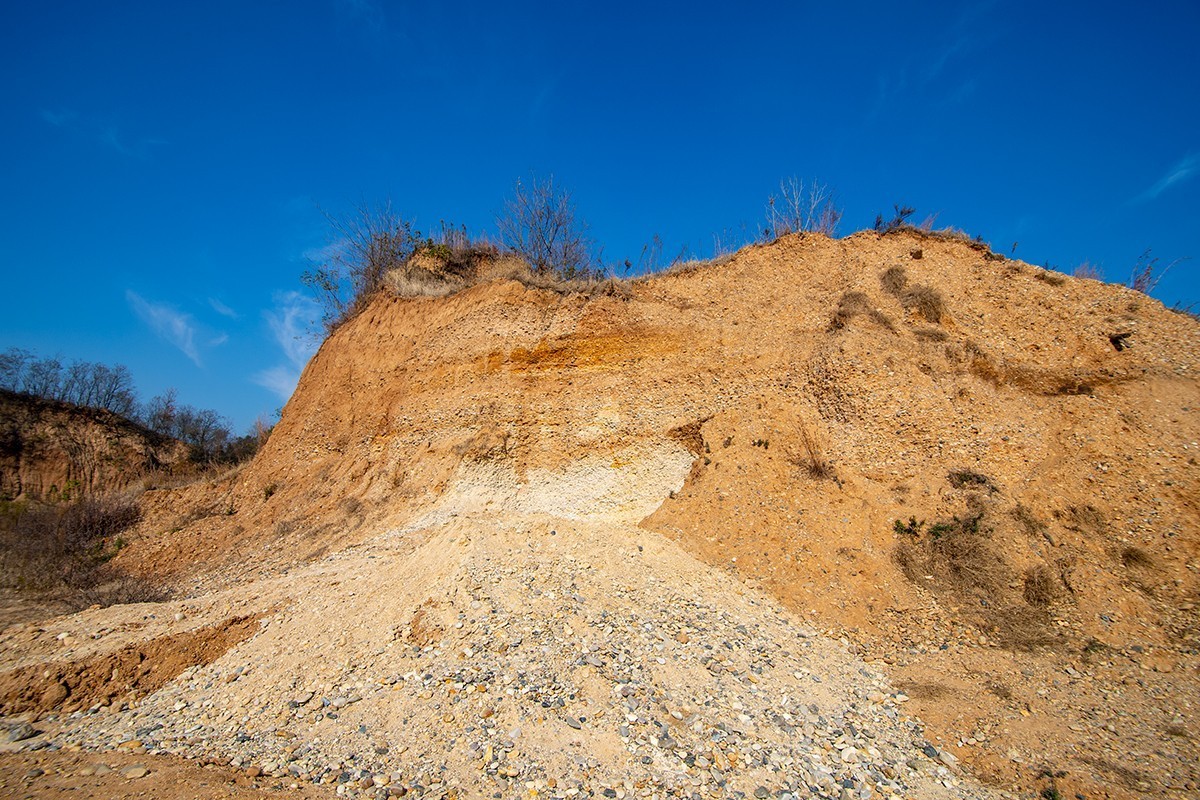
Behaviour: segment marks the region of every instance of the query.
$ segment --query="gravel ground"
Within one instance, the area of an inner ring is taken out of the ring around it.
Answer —
[[[35,738],[33,747],[74,747],[208,759],[297,786],[316,784],[346,797],[849,797],[1001,797],[961,774],[952,757],[926,741],[920,722],[904,715],[905,698],[840,642],[823,635],[763,596],[683,553],[674,545],[637,527],[529,517],[462,517],[427,531],[397,531],[264,585],[267,595],[255,598],[276,608],[258,633],[206,667],[189,669],[157,692],[132,705],[96,707],[54,722],[52,735]],[[428,540],[413,552],[411,541],[424,535]]]

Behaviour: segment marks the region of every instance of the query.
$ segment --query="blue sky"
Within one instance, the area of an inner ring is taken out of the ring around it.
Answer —
[[[486,234],[516,178],[537,171],[569,189],[609,261],[631,258],[657,233],[670,254],[686,243],[697,256],[710,254],[716,234],[728,239],[761,226],[766,199],[788,175],[833,187],[845,212],[841,233],[863,228],[898,202],[990,241],[998,251],[1068,270],[1086,260],[1121,282],[1146,247],[1166,263],[1185,256],[1155,291],[1167,304],[1200,302],[1200,3],[761,3],[413,3],[364,0],[104,3],[47,1],[7,5],[0,35],[0,258],[8,299],[0,323],[0,346],[130,366],[145,397],[175,386],[184,402],[219,410],[240,430],[281,406],[314,345],[304,334],[314,311],[299,282],[307,258],[332,243],[324,215],[387,199],[427,231],[446,218]]]

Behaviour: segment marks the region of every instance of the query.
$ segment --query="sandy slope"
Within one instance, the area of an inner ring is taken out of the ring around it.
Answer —
[[[716,630],[721,606],[777,659],[816,657],[788,649],[800,624],[845,633],[854,650],[906,690],[935,743],[994,784],[1031,794],[1052,786],[1091,797],[1186,796],[1200,787],[1191,710],[1197,701],[1200,414],[1197,409],[1200,324],[1136,293],[993,257],[963,242],[907,234],[793,237],[743,251],[727,263],[635,283],[626,296],[562,296],[509,282],[482,285],[443,299],[381,298],[320,348],[264,452],[247,468],[217,481],[146,495],[147,518],[119,561],[127,569],[170,578],[189,599],[183,625],[270,610],[268,629],[218,661],[260,659],[230,685],[184,675],[147,704],[210,699],[215,710],[245,706],[276,720],[329,726],[281,703],[280,692],[360,693],[344,715],[402,745],[420,763],[484,740],[458,731],[457,704],[440,678],[410,651],[426,633],[473,647],[472,604],[567,614],[571,558],[612,564],[596,573],[582,616],[601,614],[595,597],[615,605],[637,644],[635,613],[658,629],[684,620],[655,617],[680,596]],[[604,726],[608,738],[586,738],[597,786],[639,769]],[[582,691],[563,635],[529,627],[522,638],[556,659],[556,683]],[[172,613],[113,609],[60,623],[119,631],[124,614],[156,613],[136,636],[161,637],[174,625]],[[6,665],[43,661],[55,651],[47,635],[9,629]],[[666,559],[626,604],[608,581],[646,569],[628,547],[634,540]],[[649,661],[653,686],[676,693],[713,686],[702,671],[661,672]],[[376,702],[360,686],[417,671],[421,686],[397,677],[378,722],[356,716]],[[561,738],[529,739],[530,758],[566,769]],[[549,607],[523,581],[543,573],[556,583]],[[772,670],[773,692],[795,697],[788,670]],[[224,746],[217,726],[186,748]],[[334,750],[366,746],[328,728]],[[904,270],[904,287],[883,279],[893,267]],[[835,652],[820,668],[849,669]],[[518,669],[504,652],[496,674]],[[941,308],[913,299],[938,293]],[[275,747],[248,755],[278,760]],[[665,788],[665,772],[643,778]],[[346,654],[368,654],[361,669]]]

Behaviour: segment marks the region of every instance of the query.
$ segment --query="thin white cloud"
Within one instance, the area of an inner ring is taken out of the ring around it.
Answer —
[[[197,366],[201,366],[200,355],[195,343],[196,327],[190,315],[180,312],[166,304],[150,302],[131,290],[126,291],[127,300],[134,313],[161,338],[179,349]]]
[[[220,315],[233,319],[239,319],[240,315],[235,311],[218,299],[209,297],[208,300],[209,305]]]
[[[337,0],[336,5],[348,17],[363,25],[373,33],[380,33],[385,26],[385,17],[381,5],[373,0]]]
[[[288,363],[275,365],[252,376],[253,382],[270,390],[286,401],[294,390],[303,369],[317,349],[318,344],[313,332],[320,319],[320,309],[313,300],[297,292],[278,293],[275,297],[275,307],[262,313],[277,345]]]
[[[74,112],[67,109],[52,110],[42,109],[40,115],[47,123],[56,127],[63,127],[73,122],[79,116]]]
[[[162,140],[154,138],[142,138],[131,141],[124,136],[116,126],[109,125],[103,128],[100,132],[99,137],[101,142],[121,155],[134,158],[148,158],[153,148],[166,143]]]
[[[39,109],[39,115],[48,125],[70,131],[76,135],[99,143],[123,156],[142,159],[149,158],[152,154],[153,149],[166,143],[163,139],[151,137],[131,137],[112,122],[106,122],[94,117],[82,116],[76,112],[68,109]]]
[[[328,244],[304,250],[301,254],[302,259],[317,264],[324,264],[337,261],[346,255],[349,247],[349,241],[344,238],[340,238]]]
[[[1164,192],[1171,187],[1185,182],[1191,179],[1200,172],[1200,154],[1190,153],[1175,164],[1151,187],[1135,199],[1135,202],[1146,202],[1157,198]]]
[[[286,365],[278,365],[262,371],[252,377],[253,382],[267,389],[284,401],[290,398],[298,382],[300,372]]]

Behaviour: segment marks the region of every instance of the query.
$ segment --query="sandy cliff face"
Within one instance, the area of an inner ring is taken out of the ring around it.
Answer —
[[[55,495],[105,492],[125,488],[150,472],[167,468],[187,458],[186,447],[181,443],[153,433],[111,412],[82,408],[63,403],[41,400],[0,390],[0,497],[42,499]]]
[[[1120,785],[1112,796],[1132,796],[1168,781],[1143,767],[1166,736],[1171,760],[1192,749],[1179,711],[1197,700],[1200,515],[1200,324],[1122,287],[1058,276],[954,240],[904,233],[839,240],[800,235],[742,251],[726,263],[635,282],[625,294],[584,297],[493,282],[441,299],[381,298],[324,342],[268,443],[253,463],[225,479],[151,496],[141,535],[118,559],[126,568],[171,576],[190,590],[230,585],[364,541],[381,530],[424,531],[458,517],[540,515],[595,524],[641,524],[823,626],[845,632],[910,691],[913,704],[981,775],[1030,786],[1039,767],[1071,762],[1082,786]],[[1136,731],[1105,709],[1136,709]],[[1172,761],[1180,787],[1196,779]]]
[[[795,237],[743,251],[728,263],[635,283],[628,297],[562,296],[509,283],[483,285],[445,299],[381,299],[329,339],[311,363],[273,436],[255,462],[229,481],[185,492],[194,520],[158,546],[236,560],[259,555],[264,542],[284,561],[352,542],[363,520],[388,519],[398,524],[435,510],[449,486],[471,486],[457,501],[508,509],[515,504],[576,516],[627,515],[681,539],[715,562],[730,565],[784,594],[806,594],[822,610],[855,604],[869,628],[876,610],[912,602],[913,581],[904,578],[895,562],[896,520],[926,522],[909,538],[918,544],[935,524],[978,518],[998,544],[988,552],[1004,564],[1002,585],[987,588],[993,606],[1021,605],[1027,574],[1051,570],[1053,597],[1120,597],[1130,612],[1116,621],[1086,620],[1088,634],[1099,634],[1140,615],[1150,600],[1193,596],[1199,510],[1197,380],[1200,325],[1144,296],[1115,286],[1049,275],[1029,265],[991,258],[959,241],[860,234],[843,241]],[[940,310],[920,307],[930,288],[941,295]],[[926,589],[951,589],[954,576],[937,575]],[[910,573],[930,554],[917,548]]]

